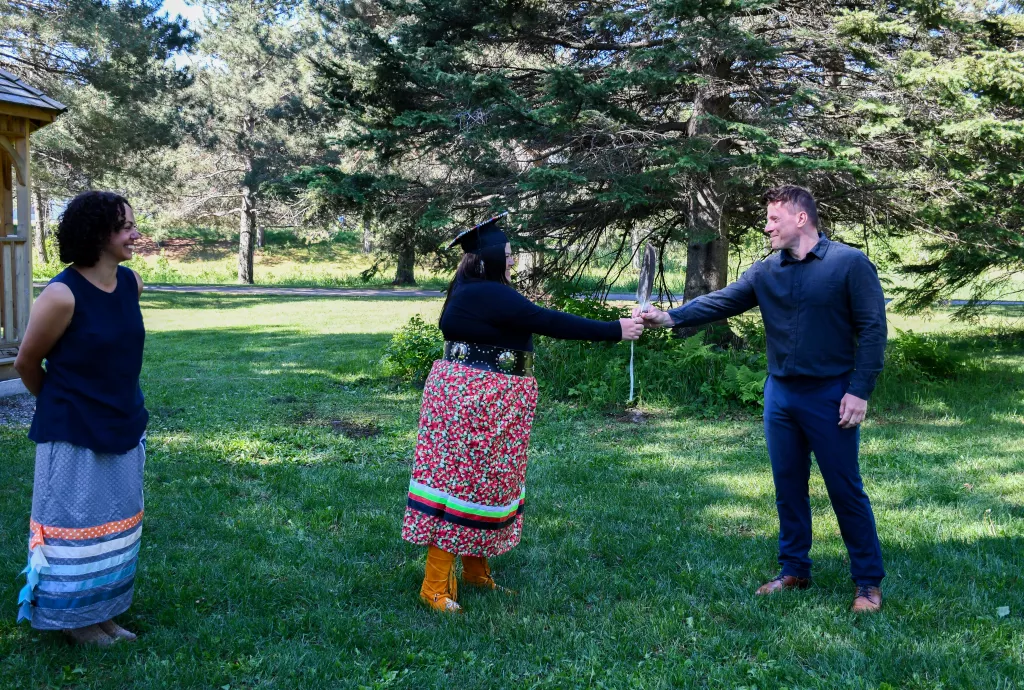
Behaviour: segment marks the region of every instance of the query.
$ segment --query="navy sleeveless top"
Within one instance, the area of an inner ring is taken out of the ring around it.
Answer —
[[[99,289],[72,267],[68,267],[51,281],[67,284],[75,299],[74,313],[66,330],[46,356],[46,371],[28,438],[38,443],[62,441],[87,448],[99,453],[125,453],[139,445],[149,419],[139,381],[142,364],[145,334],[136,279],[131,269],[118,265],[116,288],[111,294]]]

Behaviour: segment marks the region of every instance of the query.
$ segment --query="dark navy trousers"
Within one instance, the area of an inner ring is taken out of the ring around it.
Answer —
[[[873,512],[859,473],[859,428],[843,429],[839,427],[839,406],[849,384],[849,375],[832,378],[789,377],[783,378],[769,376],[765,389],[764,427],[776,492],[776,503],[780,523],[779,542],[779,560],[782,574],[805,578],[810,577],[812,563],[809,556],[812,540],[811,512],[809,499],[810,453],[814,453],[850,557],[852,579],[859,586],[878,586],[885,575]]]

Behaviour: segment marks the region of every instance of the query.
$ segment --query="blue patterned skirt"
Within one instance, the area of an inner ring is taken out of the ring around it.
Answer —
[[[143,511],[143,469],[145,461],[145,441],[125,454],[98,453],[63,441],[37,445],[29,546],[29,562],[24,572],[28,580],[19,597],[19,621],[29,619],[33,628],[48,630],[79,628],[106,621],[124,612],[132,602],[138,552],[140,548]]]

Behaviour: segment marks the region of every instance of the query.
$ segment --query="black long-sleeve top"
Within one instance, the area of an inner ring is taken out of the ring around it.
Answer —
[[[569,340],[618,341],[622,335],[618,320],[608,322],[588,319],[538,306],[509,286],[493,281],[478,279],[462,279],[454,288],[440,322],[440,327],[446,340],[484,344],[524,351],[533,351],[533,333]]]
[[[883,365],[887,334],[884,296],[875,267],[863,253],[819,234],[819,241],[803,260],[797,261],[784,249],[754,264],[735,282],[720,290],[697,298],[668,312],[677,326],[695,326],[733,316],[759,305],[765,325],[769,374],[780,377],[799,376],[825,378],[852,373],[848,393],[865,400],[869,399]]]

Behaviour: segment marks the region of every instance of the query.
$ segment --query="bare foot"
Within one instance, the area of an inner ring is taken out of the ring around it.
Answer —
[[[93,645],[103,647],[112,645],[117,640],[109,635],[97,623],[81,628],[65,629],[61,632],[76,644],[81,645]]]
[[[111,620],[100,623],[99,626],[106,634],[116,640],[134,641],[138,638],[135,634],[118,625],[111,618]]]

